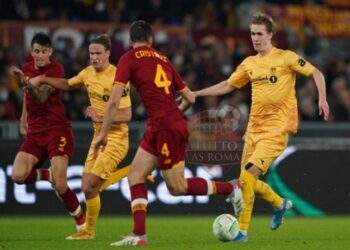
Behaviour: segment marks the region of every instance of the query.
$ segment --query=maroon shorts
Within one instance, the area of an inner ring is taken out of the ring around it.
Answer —
[[[65,156],[71,159],[73,155],[74,145],[74,137],[71,127],[65,128],[60,128],[53,130],[37,133],[29,133],[26,137],[19,150],[33,155],[39,159],[39,163],[44,163],[47,158],[50,159],[55,156]]]
[[[186,121],[182,123],[178,123],[177,126],[167,129],[162,129],[154,131],[148,130],[147,129],[145,133],[140,144],[141,148],[157,157],[159,168],[162,170],[170,169],[171,168],[178,163],[185,160],[185,155],[187,147],[188,141],[188,133]]]

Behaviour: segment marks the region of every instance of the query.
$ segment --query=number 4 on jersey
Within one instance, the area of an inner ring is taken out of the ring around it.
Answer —
[[[170,155],[170,151],[169,151],[167,143],[164,143],[161,150],[161,154],[166,155],[164,156],[169,157]]]
[[[164,88],[164,90],[166,94],[170,94],[169,88],[171,84],[171,81],[169,81],[163,68],[160,64],[157,64],[156,74],[155,77],[154,81],[155,85],[159,88]]]

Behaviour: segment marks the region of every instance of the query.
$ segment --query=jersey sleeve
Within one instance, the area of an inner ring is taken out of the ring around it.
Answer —
[[[28,71],[29,67],[28,68],[28,63],[26,63],[21,66],[21,70],[25,73]]]
[[[236,88],[241,88],[247,84],[250,80],[249,76],[247,72],[245,64],[246,64],[246,60],[244,60],[236,69],[227,80],[230,85]]]
[[[28,73],[27,73],[29,70],[29,66],[28,65],[30,64],[26,63],[23,65],[22,65],[21,69],[24,74],[26,80],[28,81],[29,79]]]
[[[122,85],[122,86],[126,86],[130,79],[131,73],[131,59],[129,55],[130,54],[124,54],[120,59],[118,63],[116,72],[113,84]]]
[[[312,64],[307,61],[294,52],[288,50],[286,53],[285,58],[285,62],[290,69],[306,76],[310,76],[314,70],[315,68]]]
[[[46,75],[46,76],[50,77],[63,78],[64,76],[64,69],[62,65],[63,64],[57,63],[52,63],[52,66],[47,70]]]
[[[119,109],[131,107],[130,89],[130,83],[128,82],[125,86],[123,91],[122,96],[120,100],[119,107],[118,107]]]
[[[79,74],[69,79],[68,80],[68,85],[71,86],[75,86],[82,85],[84,82],[86,75],[86,69],[85,69],[81,71],[80,70]]]

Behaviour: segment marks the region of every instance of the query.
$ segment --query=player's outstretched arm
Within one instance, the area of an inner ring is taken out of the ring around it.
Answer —
[[[319,109],[319,115],[323,115],[324,120],[328,120],[329,114],[329,107],[326,96],[326,90],[325,79],[322,73],[321,73],[316,67],[312,73],[312,76],[315,82],[318,92],[319,99],[318,103]]]
[[[25,85],[26,83],[25,77],[23,71],[17,67],[12,65],[10,68],[10,70],[11,74],[17,77],[17,78],[21,83],[21,84]]]
[[[36,87],[38,87],[42,85],[42,84],[46,84],[49,85],[54,88],[59,89],[66,90],[70,90],[74,88],[68,84],[68,80],[64,78],[48,77],[44,75],[39,75],[29,80],[29,83]]]
[[[113,123],[123,123],[130,122],[132,117],[132,111],[130,107],[126,108],[118,109],[114,118]]]
[[[184,112],[185,111],[193,104],[195,103],[196,99],[196,97],[192,91],[187,87],[182,91],[181,92],[181,102],[179,106],[178,107],[180,110]]]
[[[40,86],[41,87],[36,87],[29,83],[25,86],[25,88],[31,96],[39,102],[41,103],[45,102],[50,95],[56,92],[56,90],[52,87],[48,85],[45,84]]]
[[[102,123],[103,119],[103,117],[98,116],[95,111],[93,107],[92,106],[88,106],[85,110],[84,112],[85,114],[85,118],[90,118],[93,122],[98,123]]]
[[[116,113],[115,117],[113,121],[114,124],[121,123],[125,123],[130,121],[132,117],[132,112],[130,107],[126,108],[118,109]],[[97,123],[101,123],[103,122],[103,118],[102,116],[98,116],[92,106],[88,106],[85,111],[85,115],[86,119],[87,117],[91,118],[92,121]]]
[[[227,80],[225,80],[210,87],[200,90],[194,92],[195,95],[198,96],[218,96],[230,93],[231,92],[235,89],[232,85],[229,84]]]

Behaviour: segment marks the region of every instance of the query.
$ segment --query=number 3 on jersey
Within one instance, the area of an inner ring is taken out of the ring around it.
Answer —
[[[171,84],[171,81],[169,81],[163,68],[160,64],[157,64],[157,67],[154,81],[155,85],[159,88],[164,88],[164,90],[166,94],[170,94],[170,92],[169,88]]]
[[[62,136],[60,138],[60,144],[57,146],[59,146],[58,151],[59,151],[63,152],[64,150],[65,145],[66,147],[67,141],[66,137]]]

